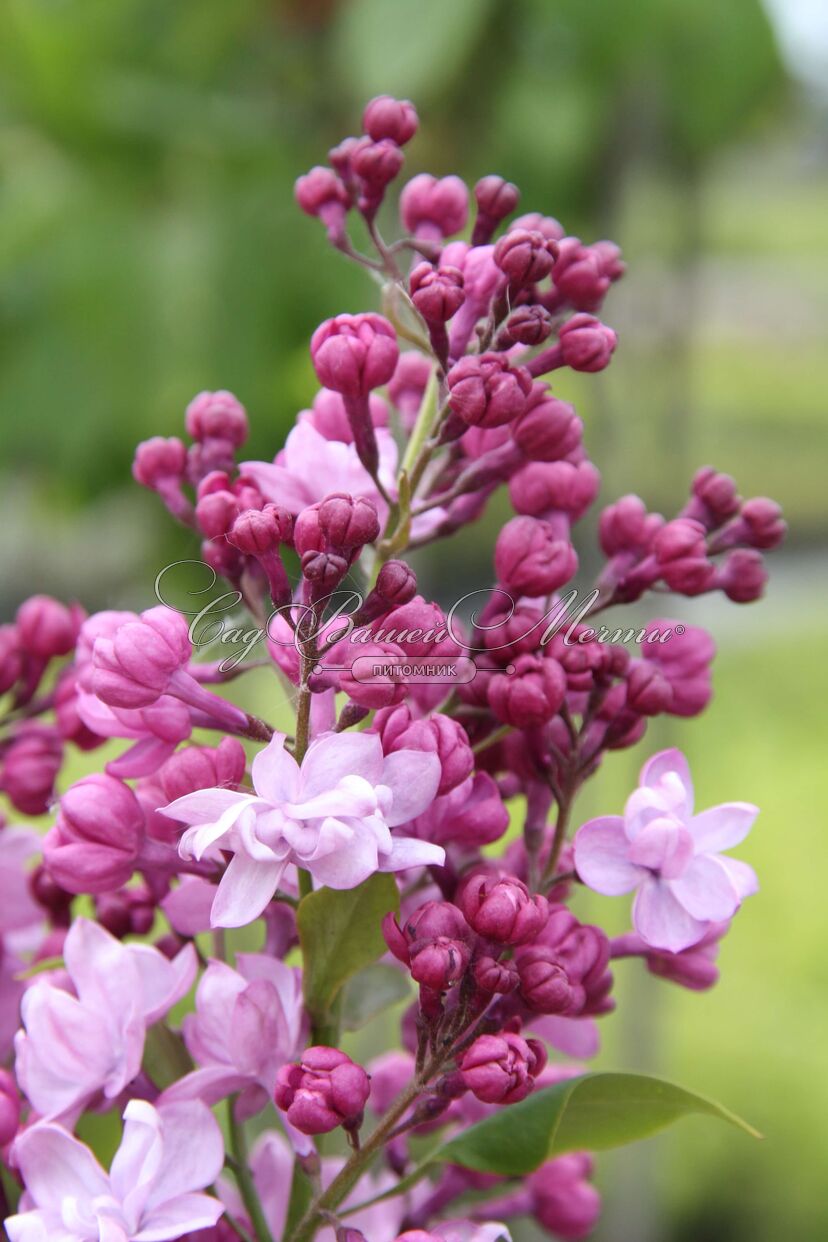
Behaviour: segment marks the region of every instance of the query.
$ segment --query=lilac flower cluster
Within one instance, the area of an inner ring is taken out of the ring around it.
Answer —
[[[696,812],[688,763],[676,749],[650,756],[623,812],[573,827],[576,796],[609,751],[639,744],[654,716],[696,717],[710,701],[714,641],[704,629],[661,618],[647,623],[631,652],[629,626],[594,622],[606,609],[666,593],[687,598],[718,589],[737,604],[757,600],[765,584],[764,556],[786,531],[773,501],[741,498],[731,477],[702,468],[674,516],[665,519],[632,494],[603,505],[597,525],[604,564],[594,583],[579,582],[591,608],[563,621],[580,566],[573,532],[601,491],[576,410],[553,391],[555,370],[601,371],[611,363],[617,334],[597,316],[625,265],[612,242],[583,243],[550,216],[518,211],[518,187],[485,175],[471,194],[459,177],[413,176],[399,195],[400,237],[387,243],[378,223],[419,122],[411,103],[380,96],[365,107],[363,136],[347,138],[295,185],[299,207],[322,223],[332,247],[383,283],[383,313],[339,314],[317,327],[309,346],[320,389],[272,461],[238,460],[249,431],[246,411],[231,392],[201,392],[185,410],[186,442],[156,437],[138,446],[132,473],[200,543],[201,557],[266,637],[267,665],[289,692],[295,721],[282,731],[219,692],[249,666],[201,660],[188,618],[168,606],[87,616],[80,607],[34,595],[0,631],[0,790],[20,816],[50,816],[45,835],[23,825],[0,826],[0,1136],[8,1186],[22,1192],[4,1220],[10,1242],[253,1242],[333,1236],[343,1242],[496,1242],[522,1214],[559,1238],[585,1237],[600,1214],[587,1151],[545,1159],[522,1181],[449,1163],[412,1178],[418,1136],[456,1133],[578,1073],[598,1048],[597,1020],[614,1008],[612,960],[638,956],[651,973],[694,990],[715,983],[717,947],[757,877],[728,852],[746,837],[758,808],[739,801]],[[406,555],[471,525],[501,487],[515,510],[494,543],[491,600],[465,624],[422,595]],[[388,952],[383,967],[410,996],[397,1046],[363,1068],[343,1048],[342,981],[370,977],[383,936]],[[613,939],[569,909],[579,884],[610,897],[635,892],[631,931]],[[124,1133],[108,1173],[73,1132],[83,1113],[118,1110]],[[99,770],[67,784],[61,766],[72,749],[100,753]],[[369,891],[373,901],[338,942],[330,928]],[[233,953],[232,928],[257,924],[259,950]],[[245,1123],[265,1112],[258,1142],[248,1152]],[[227,1101],[225,1140],[211,1110]],[[366,255],[352,241],[355,222],[371,246]],[[358,599],[343,624],[341,593]]]

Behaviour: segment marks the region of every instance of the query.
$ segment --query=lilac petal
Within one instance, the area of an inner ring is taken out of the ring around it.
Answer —
[[[694,816],[690,822],[689,827],[694,839],[697,852],[709,854],[727,850],[741,843],[748,834],[759,812],[759,807],[745,802],[730,802],[709,809]]]
[[[727,871],[716,858],[708,855],[698,855],[681,877],[669,881],[672,893],[688,913],[697,919],[707,921],[723,921],[732,917],[740,903],[738,893]]]
[[[436,754],[406,749],[402,749],[385,757],[380,782],[391,789],[393,797],[391,809],[386,818],[389,827],[407,823],[423,812],[435,799],[441,776],[441,764]]]
[[[106,773],[124,779],[140,778],[154,774],[175,751],[177,743],[167,742],[160,738],[150,736],[137,741],[126,751],[116,759],[106,764]]]
[[[131,1242],[171,1242],[193,1232],[213,1227],[226,1209],[219,1199],[205,1194],[187,1194],[179,1196],[152,1210],[143,1218],[139,1232],[133,1235]]]
[[[445,850],[440,846],[411,837],[393,837],[391,852],[381,855],[379,861],[379,870],[383,872],[396,872],[423,866],[443,866],[445,862]]]
[[[294,1159],[294,1152],[282,1135],[275,1131],[269,1131],[259,1137],[253,1147],[250,1161],[254,1182],[258,1191],[267,1223],[274,1239],[281,1238],[284,1234],[289,1204],[289,1197]]]
[[[715,855],[716,861],[725,868],[741,900],[759,891],[759,881],[753,868],[743,861],[720,855]]]
[[[196,976],[198,965],[195,949],[192,944],[185,945],[171,961],[151,945],[130,944],[127,950],[140,978],[141,990],[141,1010],[145,1021],[149,1026],[161,1017],[188,992]]]
[[[528,1031],[549,1043],[557,1050],[568,1056],[580,1059],[586,1059],[597,1055],[600,1048],[600,1038],[598,1025],[592,1018],[568,1018],[557,1015],[545,1015],[537,1017],[533,1015],[527,1026]]]
[[[292,472],[284,466],[258,461],[246,461],[240,465],[239,470],[247,477],[251,478],[265,497],[280,504],[294,514],[298,513],[311,502],[303,482],[295,478]]]
[[[691,773],[686,757],[678,749],[672,748],[658,753],[650,758],[643,766],[640,776],[640,784],[652,787],[658,787],[660,792],[668,792],[673,800],[671,808],[684,819],[692,815],[694,795]]]
[[[646,873],[628,860],[629,843],[624,831],[624,822],[620,816],[608,816],[590,820],[579,828],[574,840],[574,854],[576,870],[584,883],[595,891],[610,896],[619,895],[629,892],[639,884]]]
[[[640,936],[652,947],[677,952],[699,942],[707,931],[707,923],[693,918],[672,893],[671,884],[648,877],[638,890],[633,906],[633,924]]]
[[[271,803],[277,805],[285,801],[291,801],[297,796],[300,782],[299,766],[293,757],[285,748],[285,734],[275,733],[269,744],[256,754],[252,763],[252,778],[257,794]]]
[[[177,888],[171,890],[161,901],[161,907],[173,930],[184,936],[192,936],[210,929],[210,911],[215,894],[215,884],[196,876],[183,876]]]
[[[122,1205],[126,1216],[136,1222],[141,1219],[150,1189],[162,1166],[165,1156],[160,1117],[156,1109],[145,1100],[132,1100],[127,1106],[121,1143],[112,1161],[110,1173],[113,1194]]]
[[[670,814],[669,808],[666,801],[659,792],[645,785],[633,791],[625,803],[624,816],[624,826],[626,835],[631,842],[656,819],[661,819]]]
[[[124,1014],[134,1007],[138,982],[128,948],[100,926],[84,918],[78,918],[73,923],[64,943],[64,960],[80,1000],[85,1007],[94,1010],[108,1019],[113,1013]]]
[[[383,766],[382,744],[377,733],[356,733],[327,734],[311,744],[303,761],[301,801],[304,801],[335,788],[339,781],[348,776],[361,776],[373,786],[379,783]]]
[[[666,879],[676,878],[682,875],[693,858],[693,840],[687,828],[673,816],[653,820],[630,841],[628,856],[631,862],[659,874]]]
[[[6,1217],[2,1223],[10,1242],[77,1242],[77,1231],[67,1229],[56,1213],[32,1210]],[[119,1237],[112,1242],[129,1242],[122,1230]]]
[[[43,1210],[60,1213],[64,1202],[74,1198],[85,1204],[95,1197],[109,1194],[109,1179],[88,1147],[61,1127],[47,1123],[38,1123],[22,1133],[15,1142],[13,1149],[14,1159],[31,1198],[36,1205]]]
[[[250,1085],[250,1076],[238,1072],[234,1067],[217,1065],[194,1070],[170,1085],[159,1098],[159,1105],[163,1105],[198,1100],[211,1107],[231,1095],[240,1092]]]
[[[244,926],[255,920],[264,910],[274,895],[285,867],[286,862],[269,863],[251,860],[243,854],[239,853],[234,855],[218,887],[211,911],[211,926],[216,927],[235,927]]]
[[[217,823],[226,813],[253,800],[251,795],[222,788],[201,789],[177,799],[165,806],[155,808],[163,815],[191,825],[204,825]]]
[[[373,834],[358,821],[351,821],[354,832],[351,840],[341,847],[313,860],[308,868],[316,881],[333,889],[341,890],[354,888],[378,870],[378,859],[377,844]]]
[[[224,1162],[224,1145],[218,1124],[208,1108],[198,1100],[161,1105],[157,1111],[161,1121],[161,1132],[163,1140],[164,1160],[147,1199],[147,1211],[178,1197],[198,1191],[213,1183],[221,1170]],[[142,1101],[130,1101],[123,1116],[128,1123],[132,1113]]]

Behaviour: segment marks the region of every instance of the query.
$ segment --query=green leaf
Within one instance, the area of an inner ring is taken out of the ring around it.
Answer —
[[[551,1157],[574,1150],[603,1150],[646,1138],[689,1114],[707,1115],[733,1125],[758,1138],[758,1133],[739,1117],[718,1104],[660,1079],[633,1074],[599,1073],[575,1078],[536,1092],[517,1104],[498,1111],[454,1138],[431,1154],[428,1161],[446,1161],[484,1172],[518,1177],[529,1173]]]
[[[359,1029],[366,1025],[382,1011],[410,997],[411,991],[408,980],[402,972],[389,965],[375,964],[360,971],[347,982],[343,990],[341,1018],[343,1029],[351,1031]]]
[[[430,376],[424,392],[417,418],[406,448],[401,467],[401,471],[409,476],[418,458],[423,445],[430,434],[438,412],[438,397],[439,389],[436,368],[432,368]]]
[[[305,1001],[312,1016],[323,1017],[328,1011],[344,983],[360,970],[376,961],[386,950],[380,927],[383,916],[390,911],[397,911],[399,906],[397,886],[391,875],[376,874],[354,889],[341,891],[323,888],[308,895],[300,902],[297,913],[298,932],[303,953]]]

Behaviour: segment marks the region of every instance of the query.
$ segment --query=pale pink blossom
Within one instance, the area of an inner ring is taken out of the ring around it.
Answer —
[[[28,871],[33,860],[39,856],[41,843],[37,832],[22,826],[8,826],[0,829],[0,936],[37,925],[43,921],[43,911],[31,895],[28,882]]]
[[[185,946],[172,961],[149,945],[121,943],[100,926],[80,917],[75,920],[65,939],[63,953],[68,978],[38,977],[27,989],[20,1004],[23,1027],[15,1037],[17,1079],[33,1107],[42,1117],[69,1119],[100,1092],[106,1100],[114,1100],[140,1071],[147,1028],[164,1015],[190,989],[198,966],[193,945]]]
[[[264,954],[237,954],[235,970],[223,962],[211,960],[196,989],[196,1011],[184,1018],[183,1033],[188,1051],[198,1067],[166,1090],[164,1100],[199,1099],[211,1105],[231,1094],[240,1093],[236,1113],[243,1118],[260,1111],[273,1097],[278,1069],[298,1055],[304,1042],[304,1014],[300,971]]]
[[[125,1109],[122,1141],[107,1174],[86,1145],[56,1124],[41,1122],[25,1131],[16,1141],[11,1155],[27,1188],[21,1205],[25,1210],[6,1219],[5,1228],[11,1242],[166,1242],[193,1230],[212,1227],[225,1210],[219,1199],[200,1192],[213,1183],[223,1165],[224,1147],[218,1124],[204,1105],[196,1101],[155,1107],[143,1100],[131,1100]]]
[[[723,854],[746,838],[759,809],[748,802],[728,802],[693,815],[693,787],[687,760],[678,750],[666,750],[652,757],[642,768],[639,787],[628,799],[624,815],[593,819],[579,829],[574,842],[575,863],[579,876],[591,889],[610,896],[637,890],[632,917],[636,931],[650,946],[676,953],[702,940],[712,924],[732,918],[744,898],[758,890],[756,875],[748,865]]]
[[[181,856],[200,858],[219,849],[234,855],[221,880],[212,908],[213,926],[242,926],[258,918],[274,895],[287,865],[293,863],[310,871],[316,883],[341,890],[355,887],[376,871],[395,872],[418,866],[443,864],[443,848],[408,837],[393,837],[391,829],[416,817],[434,800],[440,777],[440,761],[431,753],[403,750],[384,757],[379,737],[370,733],[326,734],[311,744],[300,766],[284,747],[285,735],[277,734],[252,762],[253,794],[218,788],[199,790],[161,808],[164,814],[190,825],[180,841]]]

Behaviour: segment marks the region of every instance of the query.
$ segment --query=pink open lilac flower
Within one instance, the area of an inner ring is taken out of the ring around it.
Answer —
[[[258,917],[272,898],[289,862],[309,870],[318,884],[340,889],[354,888],[375,871],[396,872],[411,867],[444,863],[443,848],[408,837],[392,837],[391,829],[418,816],[434,800],[441,775],[440,760],[433,754],[405,749],[384,757],[380,739],[375,734],[325,734],[310,745],[301,767],[285,748],[285,735],[276,733],[269,745],[257,754],[251,767],[255,793],[242,793],[220,788],[199,790],[161,808],[164,814],[190,824],[180,843],[181,856],[201,859],[208,850],[219,848],[235,854],[218,887],[212,910],[213,926],[242,926]]]
[[[34,1108],[45,1118],[67,1118],[101,1092],[105,1100],[114,1100],[140,1071],[147,1027],[159,1019],[189,990],[196,972],[196,955],[192,945],[185,946],[172,961],[147,944],[124,945],[98,925],[79,917],[66,935],[63,952],[69,987],[63,979],[39,978],[24,993],[21,1008],[23,1027],[15,1038],[16,1072],[19,1083]]]
[[[574,844],[576,869],[582,880],[595,891],[611,896],[637,890],[632,919],[637,932],[650,946],[676,953],[702,940],[713,923],[730,919],[745,898],[759,889],[755,874],[748,865],[723,854],[746,838],[759,809],[745,802],[728,802],[693,815],[693,785],[686,758],[678,750],[666,750],[652,757],[642,768],[639,787],[628,799],[624,815],[595,818],[579,828]]]
[[[122,1141],[107,1175],[87,1146],[56,1124],[40,1122],[23,1133],[15,1142],[12,1156],[26,1187],[22,1212],[7,1218],[4,1223],[10,1242],[163,1242],[179,1238],[189,1231],[213,1227],[225,1209],[219,1199],[201,1192],[213,1183],[223,1165],[224,1147],[218,1124],[204,1105],[196,1101],[156,1108],[145,1100],[131,1100],[125,1109]]]

